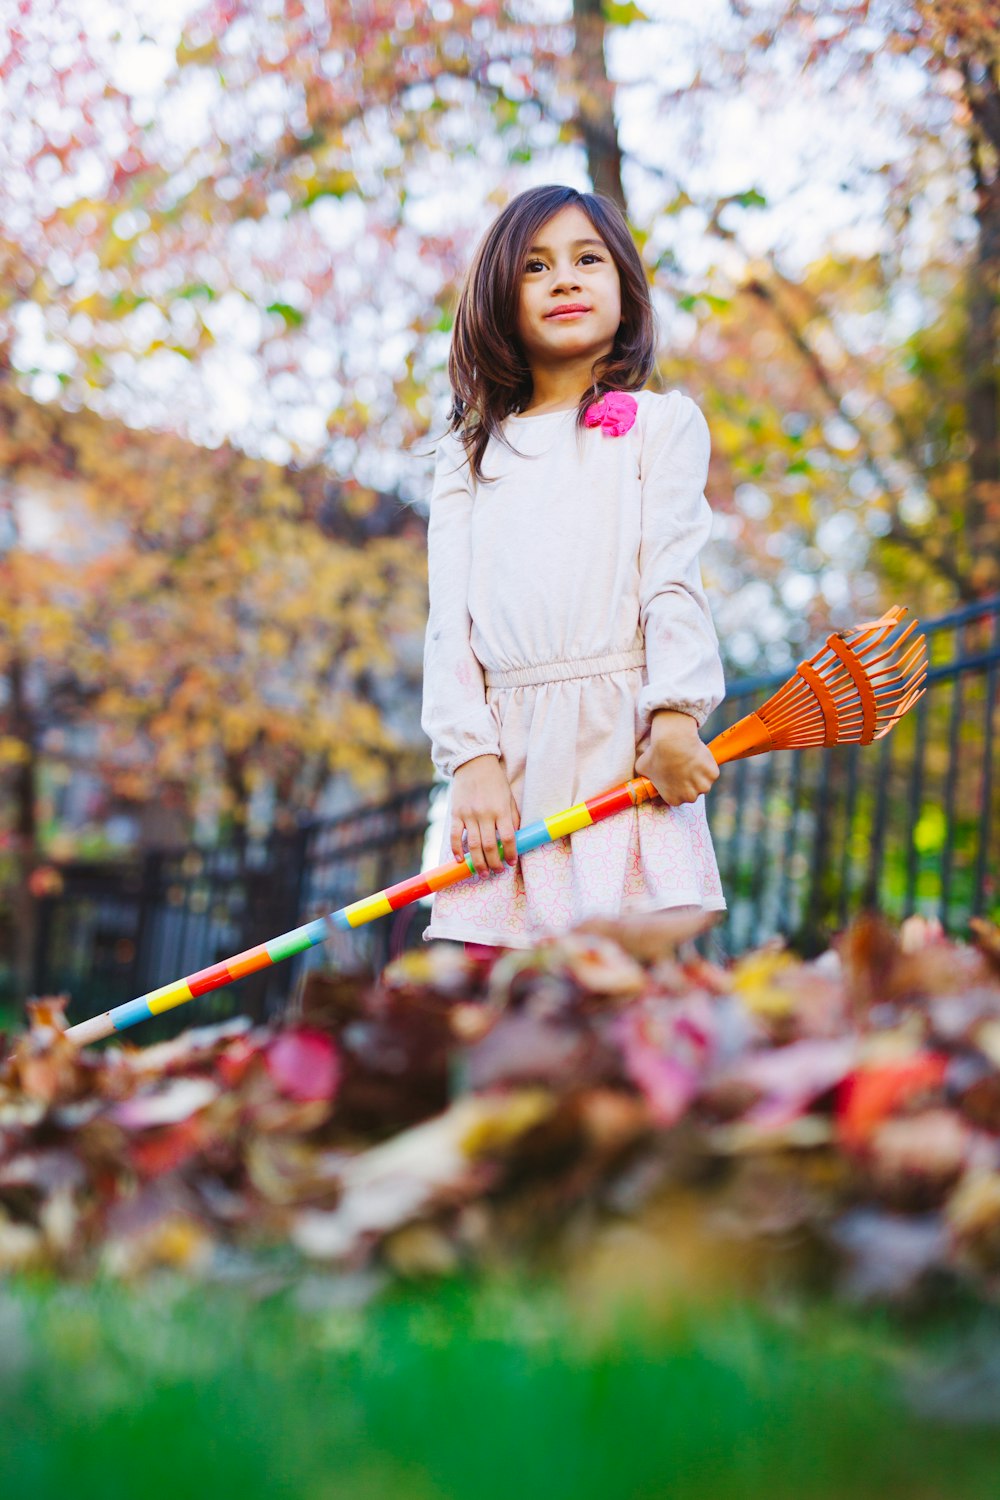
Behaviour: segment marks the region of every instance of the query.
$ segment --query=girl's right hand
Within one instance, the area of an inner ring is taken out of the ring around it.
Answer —
[[[476,757],[460,766],[453,776],[451,846],[456,860],[464,860],[465,852],[462,846],[463,829],[467,832],[469,853],[478,875],[483,876],[516,863],[515,832],[519,825],[519,812],[499,757],[489,754]],[[505,851],[502,859],[497,847],[497,835]]]

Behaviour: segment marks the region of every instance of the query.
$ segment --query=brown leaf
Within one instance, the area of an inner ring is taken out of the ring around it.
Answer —
[[[872,1006],[888,998],[891,980],[901,952],[898,937],[887,921],[877,914],[867,913],[855,919],[835,944],[843,964],[848,997],[854,1015],[859,1021],[864,1019]]]
[[[647,980],[643,968],[618,942],[607,936],[582,932],[578,928],[559,939],[558,956],[566,971],[580,988],[588,994],[609,999],[637,996],[646,988]]]
[[[567,1090],[605,1075],[607,1068],[607,1058],[596,1037],[576,1027],[527,1013],[508,1013],[503,1015],[483,1039],[465,1049],[463,1066],[466,1086],[475,1092],[507,1085],[543,1084]]]
[[[993,1274],[1000,1272],[1000,1172],[990,1168],[977,1168],[967,1174],[957,1186],[946,1206],[945,1215],[963,1258],[978,1270]]]
[[[717,913],[680,914],[665,910],[660,912],[629,914],[615,918],[593,916],[576,925],[572,930],[575,934],[591,934],[609,939],[640,964],[648,967],[665,958],[675,955],[678,949],[711,928],[717,920]]]
[[[869,1172],[882,1200],[888,1204],[919,1210],[939,1204],[945,1194],[959,1179],[968,1158],[971,1142],[970,1128],[952,1109],[938,1108],[914,1115],[884,1121],[873,1134],[867,1160]]]
[[[1000,926],[982,917],[972,917],[968,923],[973,938],[973,942],[986,959],[994,976],[1000,977]]]

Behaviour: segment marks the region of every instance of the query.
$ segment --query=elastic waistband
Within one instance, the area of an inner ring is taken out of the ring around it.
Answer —
[[[641,647],[573,660],[552,661],[508,670],[483,670],[486,688],[508,688],[539,685],[555,681],[575,679],[641,667],[645,664],[645,648]]]

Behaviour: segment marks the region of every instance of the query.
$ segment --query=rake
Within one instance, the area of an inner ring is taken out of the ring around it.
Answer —
[[[924,692],[927,667],[925,638],[914,621],[896,634],[906,608],[894,605],[877,620],[832,635],[763,705],[716,736],[707,746],[719,765],[771,751],[848,744],[868,744],[885,736]],[[96,1041],[318,945],[334,931],[351,930],[477,874],[470,855],[421,873],[252,948],[68,1028],[66,1034],[82,1046]],[[651,780],[641,776],[516,831],[515,845],[518,856],[659,796]]]

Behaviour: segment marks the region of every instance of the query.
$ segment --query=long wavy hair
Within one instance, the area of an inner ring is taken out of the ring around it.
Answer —
[[[601,194],[582,192],[564,185],[545,185],[521,192],[502,209],[479,243],[459,295],[447,367],[453,396],[448,430],[460,436],[473,477],[483,483],[482,460],[491,436],[515,452],[499,425],[509,415],[522,410],[532,395],[532,377],[517,330],[520,287],[528,250],[538,230],[566,205],[579,206],[608,246],[620,277],[621,321],[610,353],[594,361],[591,388],[581,397],[575,424],[579,432],[588,406],[609,390],[641,390],[654,368],[656,327],[646,274],[630,230],[616,202]]]

